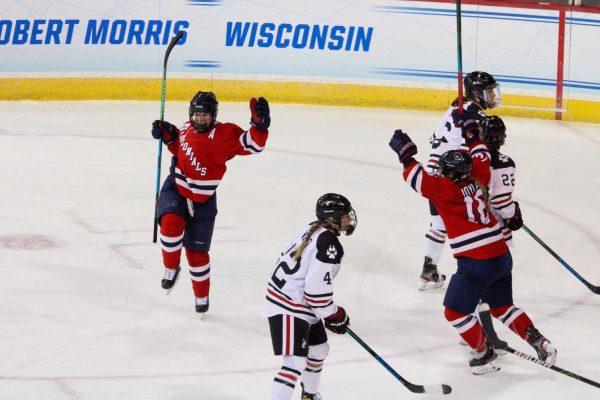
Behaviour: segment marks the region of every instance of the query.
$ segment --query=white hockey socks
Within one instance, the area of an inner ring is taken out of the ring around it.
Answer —
[[[289,356],[283,356],[283,365],[276,375],[273,382],[271,400],[291,400],[292,398],[295,386],[302,372],[306,367],[307,363],[305,357]]]
[[[424,249],[424,256],[429,257],[434,265],[437,265],[441,256],[447,236],[444,224],[440,216],[432,216],[432,220],[429,231],[425,234]]]
[[[324,361],[329,353],[329,345],[327,342],[319,345],[309,347],[309,351],[306,368],[303,374],[302,380],[305,392],[313,394],[317,393]]]

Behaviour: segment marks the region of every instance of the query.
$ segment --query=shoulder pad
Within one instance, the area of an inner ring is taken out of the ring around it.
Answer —
[[[493,169],[497,169],[510,167],[514,168],[516,167],[514,161],[508,156],[498,152],[491,152],[491,165]]]
[[[320,261],[324,263],[335,264],[339,264],[344,254],[343,249],[336,235],[328,230],[325,230],[319,234],[316,242],[317,252],[316,258]]]

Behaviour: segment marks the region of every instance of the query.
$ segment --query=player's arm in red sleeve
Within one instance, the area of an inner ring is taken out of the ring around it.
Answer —
[[[426,173],[421,163],[420,163],[412,157],[417,154],[417,148],[408,135],[400,130],[396,130],[389,144],[389,145],[399,157],[399,161],[403,164],[404,168],[403,176],[405,181],[411,186],[411,188],[424,197],[432,200],[435,195],[435,177]]]
[[[267,100],[262,97],[257,98],[259,99],[253,98],[250,101],[250,105],[251,117],[250,121],[251,127],[246,131],[242,132],[239,138],[240,147],[236,153],[238,155],[246,155],[260,153],[265,147],[268,136],[268,130],[271,121],[270,116],[270,109]]]
[[[472,174],[473,178],[477,179],[480,183],[486,187],[488,186],[491,178],[491,157],[487,147],[481,140],[478,135],[471,138],[467,139],[467,143],[469,146],[470,154],[473,161]]]

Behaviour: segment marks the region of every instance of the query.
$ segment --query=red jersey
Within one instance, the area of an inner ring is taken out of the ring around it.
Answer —
[[[226,162],[237,155],[247,155],[259,153],[264,149],[268,135],[268,131],[259,131],[255,126],[246,131],[232,123],[216,123],[210,130],[199,132],[188,121],[179,131],[179,138],[168,146],[169,151],[177,158],[177,163],[173,171],[178,190],[181,195],[195,202],[205,202],[214,194],[227,169]]]
[[[480,185],[468,181],[456,183],[445,177],[426,173],[422,165],[414,160],[404,171],[404,178],[416,192],[432,201],[439,213],[445,225],[452,250],[456,258],[464,256],[475,259],[490,259],[509,252],[503,236],[501,226],[489,210],[489,200],[485,199],[482,187],[487,187],[490,180],[490,155],[485,145],[478,138],[470,147],[470,154],[473,160],[471,176],[478,181]]]

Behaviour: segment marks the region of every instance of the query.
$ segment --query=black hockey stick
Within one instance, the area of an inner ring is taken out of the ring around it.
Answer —
[[[388,364],[359,337],[353,332],[350,328],[346,327],[346,332],[354,339],[368,352],[411,392],[416,393],[439,394],[449,394],[452,390],[450,386],[445,384],[439,385],[417,385],[410,382],[405,379]]]
[[[161,94],[161,99],[160,120],[164,121],[164,115],[166,91],[166,76],[168,59],[172,50],[182,37],[184,32],[180,31],[177,35],[172,38],[166,50],[164,58],[163,72]],[[153,243],[157,243],[158,219],[158,201],[160,182],[161,169],[162,151],[162,140],[159,138],[157,153],[157,166],[155,190],[154,224],[153,227]]]
[[[523,229],[546,250],[553,256],[568,270],[580,281],[594,293],[596,294],[600,294],[600,286],[593,285],[585,279],[555,252],[547,245],[535,234],[530,230],[527,226],[523,225]]]
[[[600,383],[596,382],[584,377],[574,373],[561,368],[554,365],[550,365],[539,359],[516,350],[508,346],[503,349],[521,358],[532,362],[555,371],[572,378],[588,384],[598,388],[600,388]]]

